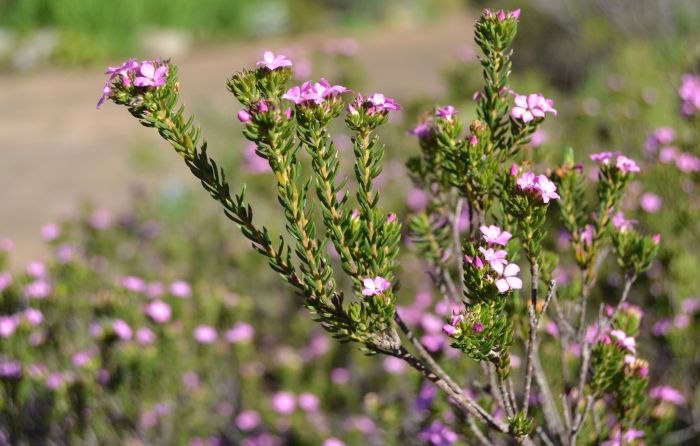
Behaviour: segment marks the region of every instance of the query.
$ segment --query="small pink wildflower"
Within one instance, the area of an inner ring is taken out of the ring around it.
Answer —
[[[620,330],[611,330],[610,335],[616,339],[620,345],[624,347],[632,353],[636,354],[636,342],[635,338],[626,335],[624,331]]]
[[[386,97],[380,93],[376,93],[371,96],[367,98],[367,102],[371,104],[369,111],[371,113],[379,112],[379,113],[391,110],[400,110],[400,106],[396,103],[394,99]]]
[[[493,269],[499,268],[504,266],[508,264],[507,258],[507,252],[504,250],[498,250],[496,251],[492,248],[485,249],[484,247],[479,247],[479,251],[481,252],[483,256],[485,261],[490,264]]]
[[[170,285],[170,292],[174,297],[183,298],[189,298],[192,294],[192,289],[189,283],[183,280],[179,280],[174,282]]]
[[[544,97],[540,94],[531,94],[527,96],[521,95],[516,95],[515,100],[515,105],[510,113],[512,117],[525,123],[530,122],[538,118],[544,118],[547,112],[557,116],[557,111],[552,107],[553,101]]]
[[[609,160],[616,156],[618,152],[614,152],[607,151],[591,154],[590,157],[591,160],[597,162],[597,163],[606,165],[609,164]]]
[[[448,121],[452,121],[454,115],[458,113],[455,108],[455,107],[451,105],[449,105],[442,107],[438,107],[436,110],[436,116],[439,117],[446,119]]]
[[[618,211],[616,215],[613,217],[612,222],[613,226],[620,231],[623,232],[633,228],[638,222],[635,220],[626,220],[622,211]]]
[[[134,85],[138,87],[158,87],[166,84],[169,68],[167,64],[161,65],[156,68],[153,61],[145,61],[140,64],[139,71],[140,75],[135,77],[134,81]]]
[[[500,293],[504,293],[510,290],[521,289],[522,287],[522,280],[516,276],[520,271],[519,265],[513,264],[509,264],[505,266],[496,263],[497,268],[493,268],[502,276],[496,280],[495,284]]]
[[[382,277],[378,276],[373,279],[371,278],[367,278],[363,279],[362,295],[366,296],[381,295],[385,291],[391,287],[391,283]]]
[[[487,226],[483,225],[479,228],[486,242],[491,244],[495,244],[505,246],[512,237],[512,234],[507,231],[503,230],[497,226],[493,225]]]
[[[286,56],[280,54],[276,55],[271,51],[265,51],[263,54],[263,60],[257,61],[256,66],[263,66],[272,71],[278,68],[286,67],[290,67],[293,65],[291,61],[286,58]]]
[[[618,155],[616,163],[616,167],[623,173],[631,173],[640,172],[640,168],[638,166],[635,161],[622,155]]]

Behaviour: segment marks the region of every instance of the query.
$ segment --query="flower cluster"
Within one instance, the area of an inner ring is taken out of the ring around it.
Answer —
[[[298,105],[311,103],[319,105],[327,101],[331,101],[337,99],[339,94],[352,91],[341,85],[331,85],[326,79],[321,78],[319,82],[312,83],[311,81],[306,81],[300,86],[295,86],[289,89],[282,97]]]
[[[623,173],[635,173],[640,172],[640,169],[634,160],[618,153],[619,152],[613,152],[608,151],[604,152],[601,152],[590,155],[590,159],[602,166],[610,166],[612,158],[615,158],[614,168]]]
[[[548,112],[556,116],[558,112],[553,107],[553,101],[550,99],[546,99],[542,94],[531,94],[527,96],[521,95],[516,95],[514,101],[515,105],[511,111],[511,116],[516,119],[526,123],[530,122],[536,119],[543,119]]]
[[[520,267],[516,264],[508,262],[507,258],[508,252],[502,249],[494,249],[494,245],[504,246],[512,236],[508,231],[503,230],[497,226],[493,225],[489,226],[481,226],[480,230],[488,247],[479,246],[478,251],[482,254],[473,256],[465,255],[465,261],[467,265],[472,265],[480,271],[486,263],[496,274],[495,278],[487,274],[487,279],[491,279],[500,293],[506,293],[511,290],[522,289],[522,280],[517,276],[520,271]]]
[[[511,18],[517,21],[519,18],[521,13],[521,9],[516,9],[512,11],[504,11],[502,8],[495,12],[490,9],[484,9],[483,16],[489,18],[494,17],[500,22],[504,21]]]
[[[547,204],[553,199],[559,199],[560,197],[557,191],[557,187],[547,176],[543,175],[534,176],[536,175],[531,172],[524,172],[516,181],[516,186],[522,191],[528,193],[532,193],[540,199],[543,203]]]
[[[104,101],[111,97],[117,81],[123,87],[129,87],[133,86],[141,88],[155,88],[163,86],[166,83],[169,71],[169,67],[167,63],[163,62],[159,59],[153,60],[148,60],[139,62],[135,59],[129,59],[119,66],[113,67],[108,67],[105,73],[110,75],[104,86],[102,95],[98,101],[97,108],[101,106]]]

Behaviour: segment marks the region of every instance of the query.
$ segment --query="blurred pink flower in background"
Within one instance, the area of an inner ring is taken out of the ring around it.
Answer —
[[[195,328],[193,335],[194,339],[198,342],[204,344],[210,344],[214,342],[218,339],[218,334],[215,328],[207,325],[200,325]]]
[[[296,398],[291,392],[281,391],[272,395],[271,403],[273,410],[279,414],[284,415],[288,415],[294,412],[296,408]]]
[[[657,213],[661,209],[662,205],[662,200],[660,196],[654,193],[644,193],[640,199],[640,206],[645,212],[650,213]]]
[[[249,324],[244,322],[239,322],[230,329],[225,333],[224,337],[228,342],[233,343],[247,342],[251,340],[255,333],[254,327]]]
[[[191,296],[192,292],[191,286],[188,282],[181,280],[173,282],[170,286],[170,292],[174,297],[183,298],[187,298]]]
[[[164,323],[170,320],[172,313],[171,307],[166,303],[160,300],[155,300],[146,305],[145,310],[146,315],[150,317],[154,322],[159,323]]]

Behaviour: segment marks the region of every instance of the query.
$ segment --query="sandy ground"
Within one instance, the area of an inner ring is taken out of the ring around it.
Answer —
[[[155,150],[166,149],[151,130],[140,127],[123,109],[107,104],[98,111],[94,108],[105,78],[99,69],[87,69],[80,71],[45,71],[24,75],[0,75],[0,237],[15,240],[14,266],[45,255],[39,232],[42,225],[68,217],[86,200],[106,209],[119,210],[128,202],[130,184],[143,184],[151,189],[174,179],[190,182],[177,156],[166,157],[155,173],[134,169],[128,150],[136,145],[153,145]],[[405,91],[439,92],[441,68],[454,59],[457,48],[470,43],[472,18],[456,15],[439,22],[420,27],[404,25],[396,29],[379,29],[358,38],[360,45],[358,60],[366,67],[368,92],[379,91],[400,97]],[[289,41],[269,40],[246,44],[240,43],[200,49],[175,61],[179,64],[183,99],[195,109],[203,104],[211,105],[218,112],[233,116],[238,108],[224,87],[226,77],[240,67],[252,65],[264,49],[281,49],[290,45]],[[303,47],[318,45],[319,36],[303,36],[290,43]]]

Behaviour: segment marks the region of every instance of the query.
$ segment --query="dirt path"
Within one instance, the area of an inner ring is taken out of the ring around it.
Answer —
[[[0,239],[9,238],[15,240],[15,266],[45,254],[39,235],[40,227],[47,222],[59,220],[73,214],[80,203],[89,200],[104,208],[116,210],[125,206],[128,198],[128,184],[143,183],[150,187],[162,186],[164,182],[187,177],[177,157],[166,157],[157,174],[134,171],[129,160],[129,149],[138,144],[157,144],[152,131],[140,128],[124,110],[107,104],[98,113],[94,106],[104,80],[99,70],[87,69],[83,71],[51,71],[19,76],[0,76]],[[357,58],[366,68],[368,89],[400,97],[405,91],[440,92],[440,69],[454,57],[456,48],[470,42],[471,19],[465,16],[454,16],[422,28],[406,26],[395,30],[378,30],[358,39],[361,48]],[[255,61],[264,48],[280,49],[290,45],[288,41],[272,40],[250,44],[241,43],[201,50],[179,59],[182,93],[185,102],[194,106],[211,105],[217,111],[233,117],[236,107],[223,85],[228,74]],[[294,45],[318,47],[319,38],[307,36],[294,40]]]

